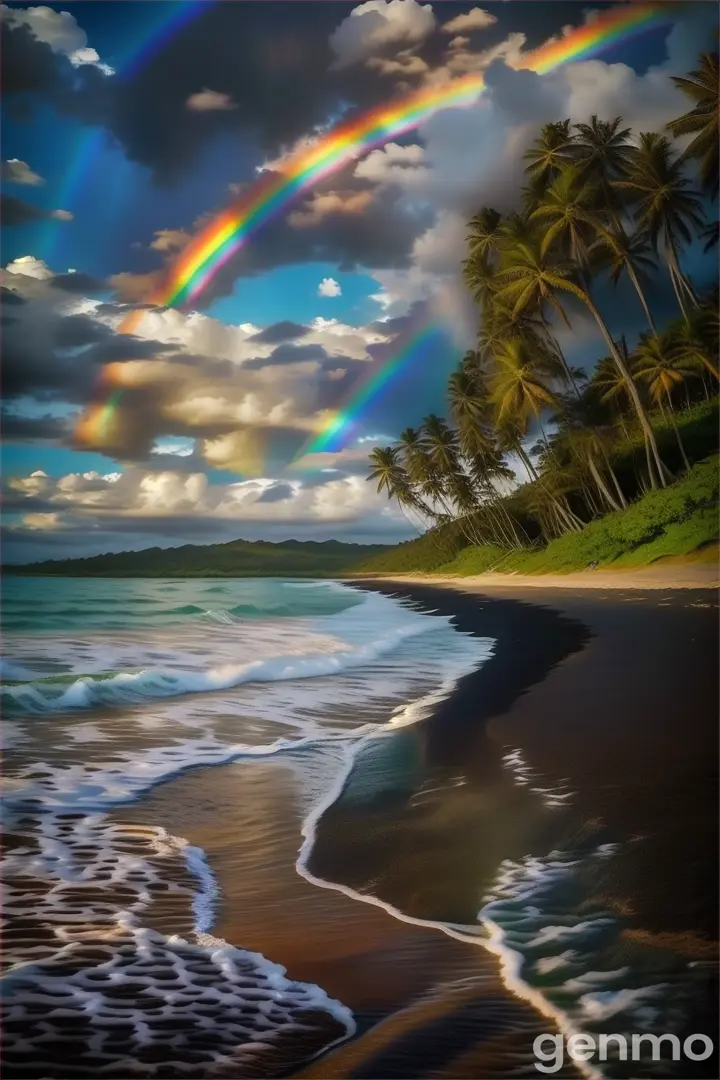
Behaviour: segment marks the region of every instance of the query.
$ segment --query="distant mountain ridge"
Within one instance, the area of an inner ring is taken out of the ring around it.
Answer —
[[[293,539],[279,542],[236,540],[221,544],[201,545],[185,545],[173,548],[154,548],[70,559],[48,561],[4,567],[6,573],[18,575],[105,577],[331,577],[351,572],[362,562],[388,551],[392,545],[361,545],[334,540],[322,541],[301,541]]]

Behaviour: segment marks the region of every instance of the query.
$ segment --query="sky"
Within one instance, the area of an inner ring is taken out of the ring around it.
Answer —
[[[686,73],[716,40],[717,6],[691,0],[672,8],[672,17],[587,59],[566,63],[542,75],[519,69],[524,53],[577,28],[614,4],[504,0],[486,4],[376,0],[363,3],[208,0],[85,0],[81,3],[3,5],[2,271],[4,558],[9,563],[148,547],[245,539],[338,539],[362,543],[392,543],[415,536],[415,527],[367,480],[368,452],[432,412],[444,414],[446,380],[477,335],[479,319],[461,278],[467,219],[483,204],[507,212],[519,207],[523,154],[547,120],[621,117],[634,131],[657,130],[688,107],[668,76]],[[416,128],[371,149],[306,189],[251,237],[189,305],[159,307],[152,290],[191,238],[231,201],[280,168],[283,159],[348,119],[428,86],[482,71],[487,88],[475,104],[436,112]],[[572,364],[590,366],[604,351],[593,324],[577,311],[561,341]],[[599,283],[613,332],[636,336],[643,327],[632,292]],[[713,275],[713,261],[695,244],[685,254],[685,266],[700,286]],[[354,420],[328,451],[306,455],[338,415],[350,412]],[[667,283],[659,276],[650,299],[659,323],[674,313]],[[356,412],[352,400],[378,371],[377,389]],[[431,327],[433,346],[414,353],[406,345]],[[124,316],[143,313],[130,335],[120,330]],[[105,420],[82,427],[88,414]]]

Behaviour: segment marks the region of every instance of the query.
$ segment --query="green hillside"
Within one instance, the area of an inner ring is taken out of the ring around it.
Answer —
[[[345,575],[361,561],[378,556],[389,550],[388,546],[351,544],[332,540],[323,542],[290,540],[279,543],[237,540],[228,543],[209,545],[188,545],[172,548],[158,548],[58,561],[50,561],[6,568],[7,573],[44,576],[117,577],[334,577]]]
[[[579,532],[567,533],[539,549],[504,549],[496,545],[467,545],[457,527],[447,525],[432,533],[369,558],[358,568],[358,572],[370,574],[438,573],[468,576],[490,571],[543,574],[582,570],[595,563],[605,567],[625,567],[646,565],[662,557],[689,554],[717,540],[720,533],[718,514],[719,484],[718,459],[713,457],[696,465],[681,479],[664,489],[650,492],[623,511],[609,514],[588,524]]]

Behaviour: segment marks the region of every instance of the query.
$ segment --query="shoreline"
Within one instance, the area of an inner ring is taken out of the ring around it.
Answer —
[[[400,806],[359,815],[337,792],[330,802],[328,789],[300,813],[293,769],[305,768],[302,754],[269,761],[239,762],[196,769],[161,786],[115,816],[157,824],[203,848],[221,891],[214,932],[238,947],[257,951],[287,968],[288,977],[314,982],[356,1012],[359,1034],[294,1075],[306,1077],[387,1076],[397,1059],[416,1076],[426,1075],[430,1029],[444,1067],[458,1077],[501,1077],[507,1062],[503,1038],[478,1019],[471,1038],[457,1027],[468,1000],[468,983],[509,1017],[520,1006],[514,1028],[539,1031],[548,1023],[500,981],[501,960],[474,944],[456,942],[427,924],[439,910],[448,924],[471,924],[478,908],[454,846],[477,829],[477,804],[461,802],[467,789],[446,790],[436,812],[456,818],[443,840]],[[345,581],[353,587],[404,598],[428,613],[450,615],[459,631],[497,637],[497,651],[478,670],[464,677],[430,716],[404,730],[408,745],[418,741],[435,774],[465,769],[479,795],[497,791],[497,765],[502,746],[521,746],[541,773],[570,775],[582,793],[573,830],[595,830],[600,840],[652,829],[656,839],[632,850],[624,865],[624,880],[643,895],[626,919],[625,940],[651,942],[695,958],[712,954],[717,924],[716,891],[708,880],[714,857],[713,786],[706,776],[717,740],[707,726],[707,703],[712,700],[712,674],[687,701],[693,717],[701,716],[702,742],[698,755],[677,754],[676,705],[688,689],[683,660],[692,637],[682,628],[702,624],[704,672],[717,631],[711,592],[631,597],[553,589],[519,597],[516,583],[493,594],[466,580],[375,579]],[[666,677],[648,699],[646,690],[619,707],[633,664],[620,668],[650,625],[655,629],[634,660],[646,675],[648,665],[676,678],[669,693]],[[381,852],[400,827],[405,863],[422,855],[417,878]],[[660,783],[649,794],[638,781],[651,732]],[[517,857],[538,823],[528,819],[500,856]],[[308,821],[317,829],[302,878],[295,865]],[[379,900],[353,900],[369,876],[381,881]],[[264,803],[250,815],[246,798],[258,782]],[[629,754],[621,776],[613,773],[619,746]],[[681,808],[667,838],[668,804]],[[618,910],[630,902],[605,883]],[[628,738],[628,707],[640,734]],[[578,738],[578,702],[584,707],[584,730]],[[406,922],[392,916],[389,906],[410,917]],[[683,876],[676,873],[684,858],[690,864]],[[616,682],[621,693],[607,700]],[[526,1056],[528,1077],[536,1072]],[[586,708],[590,688],[594,707]]]
[[[350,584],[366,581],[446,586],[469,592],[468,586],[473,586],[473,591],[481,591],[487,588],[506,588],[591,590],[596,589],[646,590],[715,589],[720,588],[720,565],[716,562],[687,561],[672,565],[608,570],[597,569],[563,574],[540,574],[530,575],[488,572],[483,574],[466,576],[425,573],[356,575],[342,580]]]

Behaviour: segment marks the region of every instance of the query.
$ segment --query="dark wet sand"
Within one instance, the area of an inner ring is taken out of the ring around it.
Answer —
[[[367,805],[345,798],[322,817],[309,867],[315,876],[378,896],[411,917],[473,924],[479,899],[502,858],[520,858],[547,828],[500,764],[503,746],[521,746],[535,767],[551,776],[569,776],[578,795],[565,822],[567,844],[584,833],[615,841],[639,840],[613,880],[605,881],[603,901],[623,912],[628,934],[645,935],[690,958],[717,955],[717,598],[707,593],[583,595],[534,589],[529,597],[472,594],[448,589],[364,582],[360,586],[410,598],[445,615],[452,613],[458,629],[498,639],[496,653],[426,720],[376,744],[380,763],[373,766],[376,785],[385,747],[402,756],[392,764],[393,785]],[[553,1025],[503,989],[496,960],[482,947],[448,937],[443,931],[400,921],[384,909],[307,881],[295,869],[303,821],[310,808],[299,776],[318,761],[295,754],[198,770],[157,788],[149,797],[116,816],[162,827],[204,848],[222,891],[213,934],[283,964],[291,977],[315,982],[356,1011],[359,1037],[297,1074],[308,1077],[496,1077],[537,1075],[530,1053],[533,1038]],[[398,790],[397,775],[407,771],[406,790]]]

